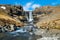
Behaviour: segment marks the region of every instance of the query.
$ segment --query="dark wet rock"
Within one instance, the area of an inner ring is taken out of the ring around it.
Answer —
[[[28,33],[18,33],[20,34],[15,36],[10,34],[4,33],[0,33],[1,37],[0,35],[0,40],[36,40],[35,35],[31,35]]]

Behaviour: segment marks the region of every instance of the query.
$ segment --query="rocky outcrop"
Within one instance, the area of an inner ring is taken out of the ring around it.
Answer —
[[[19,16],[23,17],[21,16],[23,11],[23,10],[22,6],[9,5],[0,5],[0,25],[11,24],[15,24],[17,26],[23,26],[24,25],[23,22],[22,22],[18,19],[18,15]]]

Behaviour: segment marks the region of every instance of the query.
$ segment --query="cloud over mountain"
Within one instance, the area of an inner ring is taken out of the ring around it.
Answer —
[[[37,7],[41,7],[40,6],[39,4],[34,4],[31,2],[27,2],[29,3],[25,3],[27,4],[23,6],[23,7],[25,11],[29,11],[33,10]]]

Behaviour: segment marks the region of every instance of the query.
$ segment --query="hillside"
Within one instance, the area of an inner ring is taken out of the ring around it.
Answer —
[[[19,7],[19,6],[13,6],[13,5],[0,5],[0,25],[4,26],[4,25],[9,24],[9,25],[11,24],[14,25],[15,24],[16,26],[23,26],[23,22],[19,21],[18,18],[15,17],[18,17],[18,14],[16,14],[16,10],[18,10],[21,12],[24,10],[20,9],[16,7]],[[15,14],[16,16],[14,16]],[[22,14],[22,13],[19,13]],[[16,9],[15,8],[16,8]],[[15,11],[15,12],[14,11]],[[14,12],[14,13],[13,13]]]
[[[37,7],[34,11],[34,14],[36,14],[36,18],[40,19],[39,20],[36,24],[39,28],[51,28],[60,29],[60,7],[58,6],[46,6],[38,8]]]

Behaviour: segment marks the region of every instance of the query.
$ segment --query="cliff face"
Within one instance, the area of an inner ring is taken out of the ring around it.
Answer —
[[[23,11],[23,10],[22,6],[18,6],[8,5],[0,5],[0,25],[5,26],[3,25],[10,24],[8,25],[13,24],[15,24],[17,26],[23,26],[23,24],[19,19],[18,21],[18,16],[19,16],[23,17],[21,16]],[[17,14],[17,12],[18,12],[18,13]]]
[[[45,6],[43,7],[42,7],[35,9],[36,10],[32,13],[36,14],[36,18],[40,19],[39,20],[39,22],[38,20],[36,24],[40,29],[40,27],[43,28],[53,28],[60,29],[60,7],[58,6],[54,7],[50,6]]]

